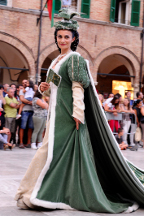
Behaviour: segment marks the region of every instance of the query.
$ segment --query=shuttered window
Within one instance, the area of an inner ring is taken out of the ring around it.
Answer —
[[[90,0],[82,0],[81,7],[81,13],[84,13],[80,15],[82,16],[80,17],[85,18],[89,18],[90,16]]]
[[[131,20],[131,25],[134,26],[139,26],[140,11],[140,1],[138,0],[134,0],[132,1],[132,5]]]
[[[115,18],[116,4],[116,0],[111,0],[111,4],[110,13],[110,20],[111,22],[115,22]]]
[[[7,0],[0,0],[0,5],[7,5]]]

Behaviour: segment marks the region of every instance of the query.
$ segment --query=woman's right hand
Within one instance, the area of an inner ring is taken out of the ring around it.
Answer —
[[[49,89],[50,86],[51,85],[45,82],[42,82],[40,85],[40,91],[43,92]]]

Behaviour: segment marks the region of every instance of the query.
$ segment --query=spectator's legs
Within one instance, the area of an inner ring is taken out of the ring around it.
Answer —
[[[24,133],[24,129],[20,128],[19,134],[20,138],[20,144],[23,144],[23,139]]]
[[[135,146],[134,141],[134,136],[136,129],[136,125],[135,124],[131,124],[131,129],[130,134],[131,132],[130,137],[130,146]]]
[[[29,112],[27,111],[22,111],[21,122],[19,134],[20,136],[20,143],[19,148],[24,148],[23,142],[24,132],[25,128],[26,130],[27,123],[29,116]]]
[[[28,137],[27,144],[31,144],[32,131],[32,129],[30,127],[28,130]]]
[[[31,147],[31,140],[32,134],[33,128],[34,130],[32,115],[33,117],[33,111],[29,111],[27,112],[28,122],[27,121],[28,129],[28,138],[26,147],[29,148]]]
[[[7,135],[5,134],[0,134],[0,142],[4,143],[2,144],[7,144],[8,143],[7,139]]]
[[[128,121],[125,120],[123,121],[124,125],[123,129],[124,131],[123,140],[126,144],[127,142],[127,134],[129,130],[131,122],[132,121]]]
[[[38,116],[33,116],[34,129],[32,135],[32,143],[35,143],[36,144],[38,134],[40,129],[42,125],[41,124],[41,118],[37,117]]]
[[[120,128],[120,124],[119,124],[118,120],[114,120],[114,123],[116,132],[118,132],[118,128]]]
[[[110,120],[109,123],[110,127],[113,133],[114,127],[114,120]]]
[[[38,147],[39,149],[42,145],[43,133],[45,127],[46,121],[46,120],[44,117],[42,120],[42,125],[38,134],[38,138],[37,139],[38,143]]]
[[[143,149],[144,147],[144,123],[141,123],[142,135]]]

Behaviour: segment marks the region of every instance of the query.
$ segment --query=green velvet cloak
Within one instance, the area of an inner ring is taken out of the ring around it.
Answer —
[[[88,63],[81,57],[79,53],[71,52],[58,63],[55,68],[55,72],[59,74],[62,77],[60,85],[58,88],[53,84],[51,86],[51,92],[50,105],[48,119],[50,123],[48,146],[48,156],[47,161],[38,179],[31,197],[31,202],[35,205],[53,209],[74,209],[86,211],[97,212],[119,213],[126,211],[130,212],[137,209],[138,205],[132,205],[136,202],[142,205],[144,204],[144,195],[143,180],[144,173],[129,162],[123,157],[118,147],[118,145],[110,129],[103,111],[99,102],[93,81],[89,69]],[[72,81],[80,82],[85,87],[85,124],[81,124],[78,131],[76,130],[76,126],[72,116],[73,110],[72,85]],[[56,59],[50,67],[51,68],[55,63]]]

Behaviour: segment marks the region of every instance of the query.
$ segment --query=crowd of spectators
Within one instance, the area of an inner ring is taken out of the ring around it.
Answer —
[[[133,101],[131,98],[131,92],[129,91],[125,93],[125,98],[121,98],[123,97],[118,93],[114,95],[114,94],[110,93],[108,99],[104,100],[103,94],[99,94],[99,99],[102,106],[106,113],[111,113],[111,118],[108,122],[113,133],[116,134],[116,139],[119,144],[120,149],[125,149],[128,147],[130,148],[135,146],[135,136],[136,128],[139,127],[142,135],[139,144],[142,147],[144,147],[144,106],[143,101],[144,97],[142,92],[137,92],[136,95],[137,99],[136,97]],[[118,117],[120,115],[121,112],[122,119],[120,121]]]
[[[15,146],[15,145],[22,149],[28,148],[37,149],[41,147],[46,125],[47,111],[48,109],[49,97],[44,97],[39,93],[37,84],[34,85],[32,81],[28,80],[23,80],[21,85],[15,85],[13,82],[10,86],[9,84],[0,85],[0,148],[5,150],[8,149],[12,150]]]
[[[29,148],[36,149],[40,148],[42,144],[42,140],[45,132],[46,124],[47,113],[49,101],[49,97],[45,97],[40,94],[38,90],[38,85],[34,84],[29,80],[23,80],[21,85],[9,84],[0,85],[0,148],[6,150],[7,148],[11,150],[15,147],[15,145],[22,149]],[[124,99],[119,93],[116,94],[110,93],[106,101],[101,93],[99,96],[100,104],[107,113],[111,113],[112,117],[108,122],[111,129],[114,134],[116,134],[116,139],[121,149],[126,149],[127,147],[131,147],[135,146],[135,142],[134,135],[137,127],[141,127],[142,137],[140,145],[144,147],[144,116],[143,93],[138,91],[136,95],[138,97],[133,100],[131,98],[131,91],[126,92]],[[122,119],[120,122],[116,117],[122,112]]]

